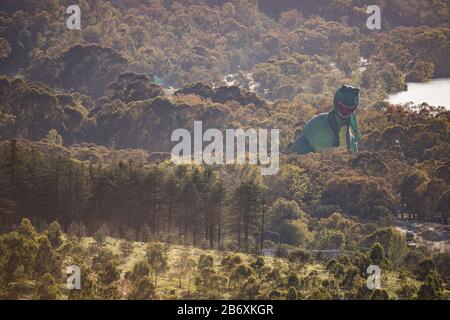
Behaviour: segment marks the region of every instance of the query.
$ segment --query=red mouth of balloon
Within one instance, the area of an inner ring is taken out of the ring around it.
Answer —
[[[356,106],[348,106],[341,102],[342,101],[337,101],[336,104],[337,111],[338,111],[340,116],[344,118],[346,118],[350,116],[352,112],[356,109]]]

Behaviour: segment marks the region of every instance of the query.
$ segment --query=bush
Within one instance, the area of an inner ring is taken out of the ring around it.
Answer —
[[[127,298],[130,300],[150,300],[155,298],[155,289],[154,284],[150,277],[146,276],[142,278],[141,278],[133,288],[131,292],[129,293]]]
[[[286,293],[286,299],[289,300],[297,300],[298,296],[297,290],[295,288],[291,287],[290,286]]]
[[[108,227],[106,224],[102,224],[99,228],[94,234],[93,237],[97,242],[101,244],[105,241],[106,237],[110,235],[110,232]]]
[[[431,273],[433,274],[428,274],[420,288],[417,296],[419,300],[438,300],[443,299],[444,295],[443,286],[443,282],[439,274],[435,272]]]
[[[81,222],[72,221],[69,226],[68,231],[69,236],[75,239],[78,238],[85,237],[87,234],[87,230],[85,225]]]
[[[384,289],[375,289],[371,295],[370,299],[373,300],[389,300],[389,296],[386,290]]]
[[[296,249],[288,254],[288,261],[298,266],[302,266],[309,262],[311,258],[311,257],[310,253],[304,250],[300,249]]]
[[[59,223],[55,221],[51,223],[48,228],[48,237],[52,247],[55,248],[59,247],[62,243],[62,233],[63,235],[60,225],[58,224]]]

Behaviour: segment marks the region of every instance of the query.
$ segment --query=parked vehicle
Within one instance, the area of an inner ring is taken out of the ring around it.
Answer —
[[[409,242],[414,242],[415,238],[415,235],[413,231],[408,230],[406,233],[406,240],[409,244]]]

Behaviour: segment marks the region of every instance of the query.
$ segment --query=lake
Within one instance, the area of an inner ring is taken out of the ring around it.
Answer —
[[[408,87],[408,91],[400,92],[389,95],[388,101],[393,104],[401,104],[411,102],[415,104],[420,104],[425,102],[430,105],[435,106],[444,106],[448,109],[450,109],[450,78],[446,78],[442,79],[435,79],[427,82],[417,83],[407,83]]]

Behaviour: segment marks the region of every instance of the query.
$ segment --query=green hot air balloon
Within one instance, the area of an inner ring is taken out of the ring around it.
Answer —
[[[354,113],[359,103],[359,89],[349,85],[344,85],[339,88],[335,94],[333,103],[334,107],[330,112],[320,114],[312,118],[306,123],[300,136],[297,137],[291,147],[293,152],[299,154],[305,154],[311,152],[320,152],[329,148],[345,148],[350,152],[357,152],[360,135],[357,125],[356,117]]]

